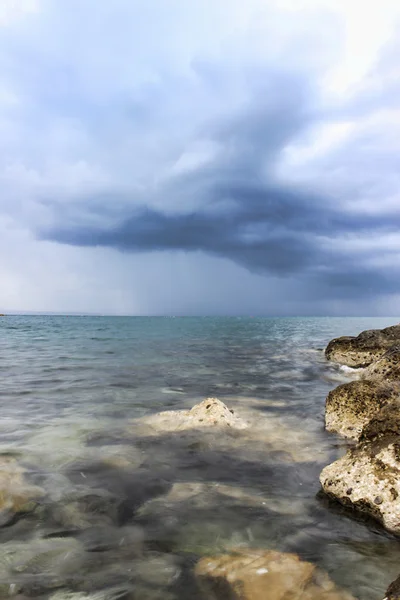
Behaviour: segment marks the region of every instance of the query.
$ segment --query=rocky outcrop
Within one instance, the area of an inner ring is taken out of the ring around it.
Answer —
[[[20,466],[14,457],[8,456],[0,456],[0,527],[13,520],[17,515],[33,511],[36,507],[38,499],[44,496],[45,493],[43,489],[29,484],[25,476],[26,470]]]
[[[329,600],[351,600],[352,596],[346,592],[338,590],[328,576],[310,563],[302,561],[294,554],[287,554],[269,550],[247,549],[231,554],[212,557],[204,557],[196,565],[195,574],[201,588],[208,600],[266,600]]]
[[[400,342],[400,324],[380,330],[368,330],[361,333],[356,337],[348,336],[337,338],[330,341],[325,351],[326,359],[354,368],[366,367],[379,358],[390,348],[394,345]]]
[[[362,377],[368,379],[391,381],[396,381],[400,380],[400,345],[394,345],[378,359],[364,370]]]
[[[329,393],[326,400],[325,413],[325,424],[327,430],[355,440],[359,440],[363,429],[370,421],[374,417],[380,412],[383,407],[398,397],[399,393],[400,387],[394,384],[385,383],[378,380],[360,380],[340,385]]]
[[[320,479],[323,490],[329,495],[343,504],[378,520],[390,531],[400,535],[400,401],[394,401],[383,408],[364,428],[361,435],[361,442],[354,448],[349,450],[346,455],[323,469]]]
[[[385,528],[400,536],[400,324],[385,329],[366,331],[355,337],[339,338],[331,341],[326,350],[326,358],[354,367],[364,367],[361,373],[361,379],[338,387],[327,396],[325,420],[327,429],[358,441],[358,445],[351,449],[341,458],[323,469],[320,480],[324,492],[344,505],[380,521]]]
[[[141,419],[141,423],[148,426],[153,430],[165,432],[171,432],[202,428],[224,428],[243,429],[247,428],[247,423],[240,418],[222,402],[215,398],[208,398],[188,410],[166,411]]]

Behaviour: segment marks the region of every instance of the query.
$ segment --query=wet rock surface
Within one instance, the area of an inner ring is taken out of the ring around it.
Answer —
[[[396,455],[396,446],[388,440],[386,446],[380,443],[380,451],[375,447],[362,445],[354,450],[350,450],[344,457],[324,468],[320,476],[320,480],[323,491],[343,504],[378,520],[390,531],[400,534],[400,504],[398,499],[400,490],[398,472],[398,468],[393,466],[397,462]]]
[[[146,530],[148,538],[170,551],[179,550],[196,554],[201,554],[223,550],[249,540],[249,520],[259,528],[263,527],[272,533],[273,525],[282,535],[283,530],[279,520],[280,512],[273,507],[270,498],[242,488],[218,483],[189,482],[185,483],[175,483],[167,495],[147,502],[137,512],[137,521]],[[235,531],[234,535],[230,524],[235,521]],[[186,527],[179,527],[179,522],[186,523]],[[288,520],[287,531],[290,532],[290,524]],[[290,506],[287,511],[290,516]]]
[[[21,466],[15,458],[11,456],[0,456],[0,526],[4,526],[20,515],[34,511],[37,506],[38,500],[44,496],[45,492],[42,488],[30,484],[26,477],[27,470]]]
[[[327,359],[354,368],[366,367],[385,354],[388,349],[396,344],[400,343],[400,324],[380,330],[369,330],[362,332],[357,337],[349,336],[345,336],[331,340],[326,348],[325,353]]]
[[[395,435],[393,436],[400,435],[400,398],[398,397],[386,405],[364,426],[361,436],[361,441],[376,440],[376,438],[381,437]]]
[[[142,423],[157,431],[171,432],[188,430],[188,429],[209,427],[214,428],[229,428],[241,430],[247,428],[247,423],[239,417],[222,402],[216,398],[208,398],[196,405],[192,409],[185,411],[166,411],[141,419]]]
[[[363,378],[373,380],[396,381],[400,381],[400,344],[392,347],[387,351],[378,359],[368,366],[362,374]]]
[[[369,361],[369,366],[363,369],[361,379],[338,387],[329,393],[326,403],[325,421],[327,430],[335,432],[358,441],[358,445],[351,449],[341,458],[323,469],[320,480],[324,492],[344,505],[377,520],[388,530],[396,534],[400,534],[400,399],[399,395],[400,375],[400,346],[395,343],[400,332],[400,325],[381,330],[365,331],[356,338],[341,338],[331,341],[326,350],[326,357],[348,364],[363,366]],[[366,353],[367,348],[374,359],[372,363]]]
[[[274,600],[351,600],[352,596],[346,592],[338,590],[326,574],[318,570],[309,562],[301,561],[297,555],[263,550],[249,549],[226,555],[206,557],[202,558],[196,566],[195,573],[200,586],[209,600]]]
[[[38,595],[48,590],[55,589],[70,584],[76,575],[77,570],[85,566],[86,556],[82,546],[78,541],[72,538],[56,538],[52,539],[33,539],[29,543],[17,542],[9,542],[0,546],[0,573],[2,597],[12,596],[18,591],[27,595]]]
[[[334,432],[351,439],[359,440],[364,427],[380,412],[383,407],[399,397],[400,386],[383,382],[379,380],[358,380],[338,386],[328,394],[325,407],[325,424],[327,431]]]
[[[357,441],[358,445],[348,450],[343,457],[324,468],[320,476],[320,481],[323,490],[329,497],[354,511],[357,516],[364,515],[377,521],[393,534],[400,535],[400,399],[399,395],[400,377],[400,347],[399,343],[400,325],[381,330],[366,331],[355,337],[345,337],[332,340],[325,351],[327,359],[352,367],[364,367],[360,372],[360,379],[338,387],[329,393],[326,402],[325,421],[326,429]],[[400,577],[387,588],[385,600],[400,600]]]
[[[400,402],[397,400],[384,407],[364,428],[361,434],[361,441],[356,447],[351,449],[340,459],[324,468],[321,474],[320,480],[323,490],[329,495],[340,501],[344,505],[349,506],[378,520],[391,532],[400,534],[400,439],[398,434],[400,426]]]

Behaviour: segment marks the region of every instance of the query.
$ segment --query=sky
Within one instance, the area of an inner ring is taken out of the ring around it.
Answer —
[[[41,311],[113,314],[236,315],[399,315],[400,311],[400,8],[398,0],[382,0],[378,3],[345,0],[99,0],[0,0],[0,311]]]

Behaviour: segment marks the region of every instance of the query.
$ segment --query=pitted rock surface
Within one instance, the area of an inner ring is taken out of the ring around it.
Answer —
[[[389,349],[393,346],[400,343],[400,324],[380,330],[367,330],[361,333],[357,336],[345,336],[331,340],[326,348],[325,353],[327,359],[354,368],[366,367],[379,358]]]
[[[345,456],[324,468],[320,476],[320,481],[323,489],[327,494],[341,503],[378,520],[388,530],[396,534],[400,534],[400,439],[398,433],[400,429],[400,411],[399,402],[393,402],[382,409],[380,413],[366,425],[361,435],[361,443],[347,452]]]
[[[391,383],[387,383],[376,380],[358,380],[338,386],[328,394],[326,401],[325,412],[325,424],[327,430],[355,440],[359,440],[364,427],[388,404],[399,397],[400,386]]]
[[[203,557],[196,566],[195,573],[200,586],[209,600],[285,600],[351,600],[352,596],[348,593],[337,589],[335,585],[325,573],[316,569],[313,564],[300,560],[296,554],[287,554],[270,550],[247,549],[231,554],[212,557]]]
[[[166,432],[181,431],[192,429],[205,428],[224,428],[243,429],[247,428],[247,423],[239,417],[222,402],[216,398],[208,398],[188,410],[166,411],[141,419],[141,423],[146,425],[158,431]]]

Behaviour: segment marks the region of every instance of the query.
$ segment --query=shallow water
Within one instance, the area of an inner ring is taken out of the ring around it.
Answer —
[[[65,598],[66,592],[102,593],[104,597],[195,599],[197,591],[191,575],[192,566],[200,556],[241,546],[262,547],[295,552],[325,569],[338,584],[350,590],[358,599],[381,599],[389,582],[400,573],[400,543],[375,524],[358,521],[318,496],[318,476],[323,467],[345,451],[346,443],[323,430],[324,400],[329,390],[355,375],[326,363],[322,350],[330,338],[394,324],[396,319],[362,318],[181,318],[31,317],[12,316],[0,319],[0,362],[2,418],[0,422],[0,452],[14,454],[29,470],[30,480],[44,488],[47,494],[35,513],[0,529],[0,594]],[[159,411],[190,407],[207,396],[217,396],[251,424],[250,431],[242,435],[152,435],[134,419]]]

